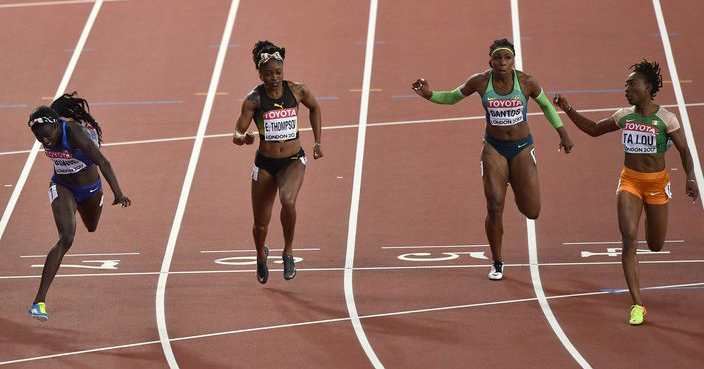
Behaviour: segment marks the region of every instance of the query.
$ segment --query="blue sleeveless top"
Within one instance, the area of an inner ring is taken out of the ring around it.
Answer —
[[[54,163],[54,174],[70,174],[79,172],[95,164],[86,156],[84,152],[79,149],[71,147],[67,139],[67,128],[68,122],[61,120],[60,122],[62,130],[62,139],[59,145],[52,147],[44,147],[46,156],[50,158]],[[82,125],[83,130],[89,137],[94,144],[99,147],[99,141],[97,133],[93,128]]]

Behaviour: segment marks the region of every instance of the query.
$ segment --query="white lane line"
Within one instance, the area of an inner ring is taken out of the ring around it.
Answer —
[[[368,115],[368,110],[372,68],[378,1],[370,0],[370,7],[365,52],[365,60],[360,105],[359,125],[356,146],[355,162],[348,229],[344,276],[344,295],[351,322],[358,340],[371,363],[377,369],[384,368],[371,346],[363,329],[356,307],[353,288],[353,274],[357,226],[361,186],[361,182]]]
[[[590,245],[613,244],[622,244],[622,241],[586,241],[582,242],[564,242],[561,244],[566,245]],[[682,243],[686,241],[682,240],[666,240],[663,242],[668,243]],[[638,243],[641,244],[645,244],[648,242],[644,240],[639,240]]]
[[[439,248],[468,248],[483,247],[487,247],[490,245],[486,244],[476,244],[474,245],[455,245],[435,246],[437,245],[429,246],[386,246],[380,248],[382,249],[416,249]]]
[[[402,125],[455,122],[474,120],[484,120],[485,116],[472,116],[448,118],[443,118],[419,120],[414,120],[372,123],[367,123],[367,127],[380,127]],[[110,143],[104,143],[102,147],[131,145],[136,144],[142,144],[194,140],[196,136],[184,136],[182,137],[164,138],[129,141]],[[359,127],[359,124],[348,124],[346,125],[339,125],[322,127],[323,130],[350,129]],[[619,107],[614,108],[580,109],[580,113],[611,111],[617,111]],[[212,134],[203,136],[205,139],[216,138],[231,137],[233,133],[224,133],[222,134]],[[25,154],[30,152],[30,150],[21,150],[15,151],[0,152],[0,156],[9,155]],[[690,103],[685,106],[692,107],[699,107],[704,106],[704,103]],[[663,104],[662,106],[666,108],[679,106],[675,104]],[[311,127],[300,128],[300,131],[311,131]],[[542,115],[541,111],[536,113],[528,113],[528,115]],[[559,112],[561,115],[565,112]]]
[[[70,60],[60,83],[54,96],[55,99],[62,95],[66,89],[89,34],[91,30],[102,4],[104,0],[97,0],[93,7],[75,47]],[[39,141],[35,139],[24,166],[16,184],[0,221],[0,239],[1,239],[24,186],[37,155],[40,145]]]
[[[526,298],[519,299],[495,301],[479,303],[456,305],[431,308],[399,311],[394,312],[371,314],[358,317],[364,319],[415,314],[472,308],[477,307],[493,306],[511,304],[535,301],[538,298]],[[185,341],[212,337],[268,330],[332,323],[343,322],[351,319],[348,317],[284,324],[219,332],[173,338],[170,341]],[[120,349],[144,346],[160,343],[158,341],[147,341],[135,343],[113,346],[41,356],[0,362],[0,365],[4,365],[60,357],[78,355],[86,353],[102,352]],[[589,292],[550,296],[548,299],[558,299],[605,295],[611,292],[598,291],[596,292]],[[704,286],[704,282],[648,287],[644,287],[653,290],[687,287]]]
[[[165,292],[168,275],[174,251],[184,214],[200,153],[218,85],[236,16],[239,0],[232,0],[215,64],[203,110],[183,185],[164,256],[159,277],[156,293],[156,317],[161,345],[170,368],[179,368],[171,347],[166,324],[165,311]]]
[[[0,5],[0,8],[8,8],[31,7],[42,6],[61,5],[76,4],[87,3],[91,3],[98,2],[95,0],[67,0],[65,1],[52,1],[38,2],[22,3],[18,3],[4,4]],[[105,2],[128,1],[126,0],[103,0]]]
[[[566,335],[557,321],[550,307],[545,295],[540,277],[538,263],[537,240],[534,220],[526,218],[531,278],[536,296],[542,311],[548,321],[550,326],[565,348],[582,368],[592,368],[589,364],[574,346]],[[516,52],[515,61],[515,68],[518,70],[523,70],[522,62],[521,37],[519,18],[518,0],[511,0],[511,13],[513,34],[514,48]]]
[[[247,252],[251,253],[255,253],[256,251],[257,250],[243,249],[238,249],[236,250],[204,250],[199,252],[202,253],[227,253],[236,252],[247,253]],[[294,251],[320,251],[320,248],[299,248],[297,249],[295,248],[291,250]],[[283,249],[271,249],[268,251],[283,251]]]
[[[698,152],[694,138],[680,83],[670,42],[661,6],[659,0],[653,0],[653,4],[657,20],[669,70],[676,99],[688,147],[691,153],[697,185],[700,194],[704,193],[704,176],[699,158]],[[700,200],[702,206],[704,209],[704,201]]]
[[[84,254],[67,254],[63,256],[66,257],[75,257],[96,256],[111,256],[134,255],[138,255],[141,253],[137,252],[126,252],[124,253],[106,253]],[[20,256],[20,258],[44,258],[48,255],[22,255],[24,256]]]
[[[357,267],[352,269],[356,271],[404,270],[417,269],[444,269],[467,268],[489,268],[489,266],[484,264],[455,264],[453,265],[429,265],[395,266]],[[158,275],[162,272],[135,272],[101,273],[65,274],[57,274],[56,277],[86,277],[109,276],[133,276]],[[255,269],[224,269],[220,270],[171,271],[166,274],[172,275],[207,274],[238,273],[255,273]],[[583,266],[616,265],[621,266],[621,261],[604,261],[602,262],[573,262],[551,263],[541,263],[537,266]],[[639,264],[671,264],[704,263],[704,259],[687,259],[683,260],[639,260]],[[306,272],[325,272],[344,271],[345,267],[329,267],[327,268],[297,268],[297,271]],[[0,280],[7,279],[33,279],[40,278],[42,275],[11,275],[9,276],[0,276]],[[515,264],[505,264],[506,267],[529,267],[531,264],[521,263]],[[270,271],[281,271],[284,269],[270,269]]]

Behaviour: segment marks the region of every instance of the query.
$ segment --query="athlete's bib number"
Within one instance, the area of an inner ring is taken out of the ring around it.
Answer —
[[[78,172],[85,168],[86,164],[79,160],[74,157],[70,152],[66,151],[54,151],[48,150],[44,152],[54,163],[54,170],[56,174],[69,174]]]
[[[265,141],[282,141],[296,139],[298,131],[297,122],[297,112],[295,108],[288,108],[286,109],[272,110],[265,112],[263,116],[264,130],[264,135]]]
[[[656,140],[657,128],[643,124],[630,121],[627,120],[623,128],[622,141],[626,153],[637,154],[653,154],[657,152],[657,144]]]
[[[489,115],[489,121],[492,126],[508,126],[517,124],[523,122],[523,101],[516,99],[496,99],[487,101],[487,111]]]

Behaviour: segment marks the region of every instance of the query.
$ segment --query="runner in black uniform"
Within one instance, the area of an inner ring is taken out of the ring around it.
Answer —
[[[264,83],[255,88],[244,101],[233,138],[233,142],[238,145],[253,144],[256,133],[246,132],[253,118],[258,129],[260,142],[252,172],[252,199],[254,218],[253,234],[257,253],[257,278],[260,283],[266,283],[268,276],[267,260],[268,252],[265,242],[275,197],[278,190],[282,207],[281,216],[285,244],[282,255],[284,263],[284,279],[289,280],[295,277],[296,273],[292,252],[292,247],[296,218],[295,202],[303,181],[307,159],[299,141],[298,112],[299,101],[310,110],[310,120],[315,140],[313,148],[314,160],[323,156],[320,145],[321,127],[321,113],[317,101],[306,86],[300,83],[283,80],[283,61],[285,57],[285,50],[268,41],[258,41],[253,50],[253,58],[260,78]]]

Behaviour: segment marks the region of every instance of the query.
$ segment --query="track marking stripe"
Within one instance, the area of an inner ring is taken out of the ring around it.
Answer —
[[[474,245],[450,245],[440,246],[436,245],[428,246],[386,246],[380,248],[382,249],[416,249],[439,248],[465,248],[484,247],[488,247],[488,244],[478,244]]]
[[[564,242],[561,244],[566,245],[589,245],[612,244],[622,244],[622,241],[587,241],[583,242]],[[686,241],[682,240],[666,240],[663,242],[668,243],[683,243]],[[637,242],[640,244],[644,244],[648,242],[644,240],[638,240]]]
[[[238,249],[236,250],[204,250],[199,252],[202,253],[228,253],[233,252],[250,253],[254,253],[257,251],[253,249]],[[292,251],[319,251],[322,249],[318,248],[293,248]],[[283,251],[283,249],[269,249],[269,251]]]
[[[75,47],[64,74],[54,96],[55,99],[62,95],[66,89],[81,53],[104,0],[96,0]],[[35,139],[20,175],[0,221],[0,239],[1,239],[27,179],[37,155],[41,144]]]
[[[395,266],[359,267],[354,268],[352,270],[361,271],[396,270],[423,269],[443,269],[466,268],[489,268],[484,264],[456,264],[454,265],[429,265]],[[137,272],[103,273],[63,274],[57,274],[56,277],[85,277],[108,276],[128,276],[159,275],[161,272]],[[201,274],[238,273],[252,273],[256,271],[255,269],[222,269],[220,270],[171,271],[167,274],[174,275]],[[585,266],[608,265],[621,265],[621,261],[605,261],[603,262],[573,262],[551,263],[540,263],[539,266]],[[704,259],[687,259],[683,260],[659,260],[639,261],[639,264],[670,264],[693,263],[704,263]],[[326,268],[297,268],[297,271],[303,271],[307,272],[312,271],[344,271],[345,267],[330,267]],[[10,275],[8,276],[0,276],[0,280],[7,279],[27,279],[40,278],[42,275]],[[529,267],[531,264],[504,264],[508,267]],[[281,271],[284,269],[270,269],[270,271]]]
[[[239,0],[232,0],[215,64],[198,129],[177,207],[162,264],[156,291],[156,317],[160,341],[166,360],[171,368],[179,368],[171,347],[167,329],[165,314],[165,292],[168,275],[175,247],[195,172],[209,119],[228,47],[239,3]]]
[[[535,221],[530,219],[526,218],[526,222],[528,238],[529,257],[531,277],[536,296],[542,311],[548,321],[550,326],[565,348],[572,356],[582,368],[592,368],[582,356],[574,346],[566,335],[557,321],[546,299],[539,273],[538,261],[537,242],[535,226]],[[518,0],[511,0],[511,12],[514,46],[517,55],[514,57],[516,70],[523,70],[522,62],[521,39],[519,17]]]
[[[687,111],[677,71],[662,9],[659,0],[653,0],[653,4],[659,28],[665,54],[677,102],[686,139],[691,155],[693,161],[694,171],[700,196],[704,191],[704,177],[697,149]],[[704,201],[700,200],[702,206],[704,209]]]
[[[98,2],[95,0],[68,0],[64,1],[48,1],[42,2],[20,3],[4,4],[0,5],[0,8],[8,8],[29,7],[40,6],[59,5],[78,4],[87,3],[91,3]],[[126,1],[128,0],[100,0],[106,2]]]
[[[376,127],[402,125],[453,122],[472,120],[481,120],[486,119],[484,115],[480,116],[473,116],[419,120],[400,121],[373,123],[367,123],[367,127]],[[191,140],[195,139],[195,136],[180,137],[153,139],[107,143],[103,144],[101,147],[130,145],[135,144],[156,143],[176,141]],[[345,125],[341,125],[322,127],[323,130],[333,130],[340,129],[357,128],[358,124],[349,124]],[[578,110],[582,113],[610,111],[615,111],[620,108],[599,108],[597,109],[586,109]],[[0,156],[5,155],[25,154],[30,152],[30,150],[21,150],[17,151],[0,152]],[[222,134],[215,134],[205,135],[204,138],[214,138],[231,137],[233,133],[224,133]],[[690,103],[685,106],[694,107],[699,107],[704,106],[704,103]],[[677,104],[663,104],[662,107],[677,107]],[[311,131],[311,128],[306,127],[299,130],[301,131]],[[537,112],[535,113],[528,113],[528,115],[543,115]],[[559,112],[561,115],[565,112]]]
[[[96,256],[110,256],[133,255],[138,255],[141,253],[137,252],[126,252],[124,253],[106,253],[84,254],[67,254],[63,256],[66,257],[75,257]],[[20,258],[44,258],[48,255],[22,255],[24,256],[20,256]]]
[[[526,298],[520,299],[506,300],[439,307],[373,314],[361,316],[358,319],[366,319],[433,312],[462,309],[477,307],[492,306],[535,301],[538,298]],[[258,331],[287,328],[339,322],[351,320],[347,317],[321,320],[286,324],[227,331],[174,338],[170,341],[183,341]],[[145,346],[159,343],[161,341],[146,341],[136,343],[119,345],[57,354],[13,360],[0,362],[0,365],[4,365],[60,357],[77,355],[86,353],[101,352],[120,349]],[[610,292],[599,291],[594,292],[579,293],[551,296],[547,299],[557,299],[604,295]],[[650,289],[661,289],[704,286],[704,282],[695,283],[648,287]]]
[[[370,344],[363,329],[356,307],[353,289],[353,273],[360,194],[366,131],[373,59],[374,44],[376,24],[378,0],[370,0],[370,5],[367,36],[366,40],[370,40],[373,42],[367,42],[365,48],[365,60],[360,105],[359,125],[356,146],[355,162],[348,229],[344,276],[344,292],[347,309],[349,313],[349,318],[359,342],[372,365],[377,369],[384,368]]]

